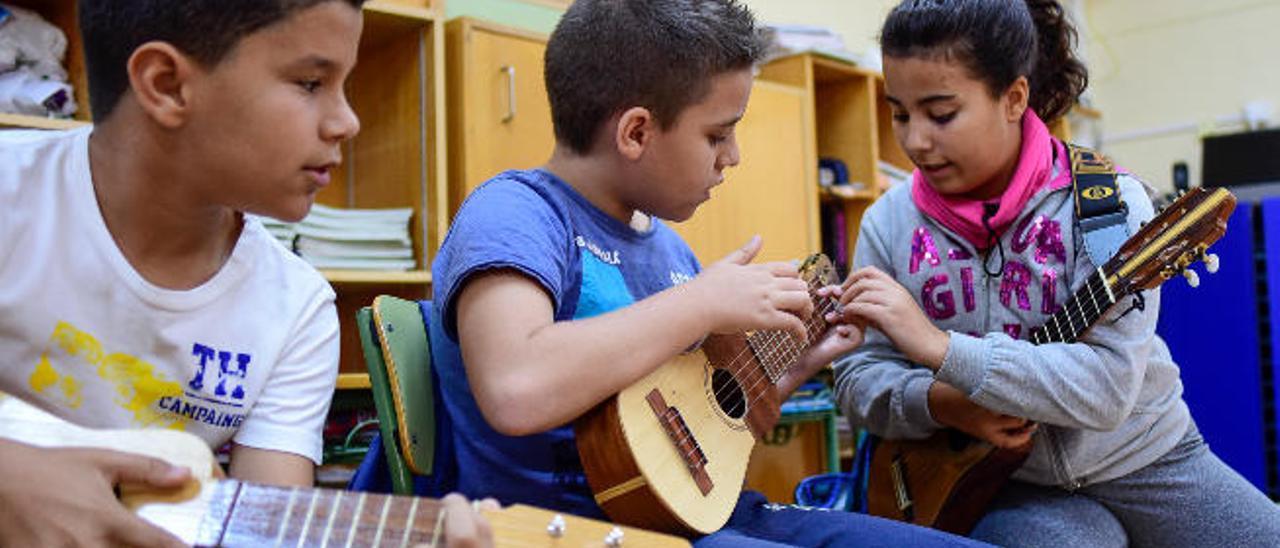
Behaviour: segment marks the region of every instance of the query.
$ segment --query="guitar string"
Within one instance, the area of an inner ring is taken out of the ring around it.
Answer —
[[[754,398],[750,398],[749,394],[756,389],[765,381],[775,382],[765,370],[769,365],[767,359],[757,360],[761,362],[761,369],[751,369],[747,371],[742,379],[737,379],[744,393],[744,398],[736,403],[731,410],[731,416],[750,408],[752,404],[759,401],[763,394]],[[828,296],[818,307],[806,322],[806,332],[814,332],[824,327],[826,313],[833,311],[836,307]],[[737,357],[728,364],[730,368],[750,365],[750,356],[747,356],[746,364],[740,363]],[[816,294],[817,284],[810,283],[810,294]],[[768,342],[763,342],[766,347],[766,355],[776,355],[776,352],[769,352]],[[783,372],[794,364],[788,363],[779,367]],[[794,343],[788,333],[786,343]],[[812,333],[808,336],[818,335],[820,333]],[[738,355],[742,357],[746,349]],[[721,394],[717,392],[717,402]],[[731,385],[724,388],[733,389]],[[779,333],[774,331],[769,333]],[[794,355],[798,358],[799,354]]]
[[[802,355],[803,350],[798,351],[794,344],[784,348],[782,345],[792,343],[793,339],[788,338],[779,343],[777,336],[780,332],[771,331],[765,333],[769,338],[762,342],[765,347],[764,358],[760,359],[763,371],[742,390],[748,395],[767,379],[773,382],[779,380],[772,377],[768,362],[770,358],[785,357],[788,363]],[[1089,326],[1088,314],[1080,297],[1085,291],[1075,293],[1064,305],[1064,311],[1073,339],[1079,335],[1072,313],[1073,305],[1083,327]],[[764,395],[752,398],[747,396],[735,402],[728,414],[733,416],[759,401]],[[1085,288],[1096,313],[1099,318],[1101,313],[1097,303],[1094,280],[1100,276],[1091,276],[1086,281]],[[828,308],[824,306],[822,310],[816,310],[812,318],[820,318],[807,322],[806,327],[812,330],[821,323],[825,323],[824,315],[835,307]],[[750,338],[748,338],[748,347],[743,349],[730,363],[730,367],[738,364],[739,359],[750,349]],[[683,458],[690,459],[696,454],[697,448],[696,444],[692,444]],[[1068,338],[1061,332],[1061,323],[1055,323],[1060,338],[1064,343]],[[688,441],[688,436],[682,432],[677,439],[677,443]],[[718,401],[723,391],[717,391],[713,393]],[[747,371],[745,379],[751,379],[752,371]],[[811,291],[815,288],[815,284],[810,284]],[[732,389],[732,386],[726,386],[725,390]],[[786,368],[795,364],[791,362]],[[759,348],[754,349],[759,353]]]
[[[761,358],[757,355],[757,362],[761,362],[761,368],[746,371],[743,378],[734,377],[743,392],[748,394],[769,376],[767,371],[761,371],[767,367],[766,362],[768,358]],[[831,303],[832,299],[828,297],[805,322],[807,331],[814,331],[822,326],[825,322],[824,315],[836,307]],[[751,361],[750,351],[760,351],[752,348],[750,336],[744,347],[724,368],[731,373],[744,365],[750,366]],[[740,412],[760,399],[748,399],[744,396],[732,409],[726,412],[732,416]],[[735,387],[731,383],[712,393],[718,401]],[[816,278],[807,282],[811,296],[816,296],[816,289],[820,287],[820,281]],[[767,342],[761,342],[765,346],[763,355],[768,356],[772,354]],[[777,333],[775,330],[764,333]],[[788,341],[792,340],[788,334]],[[753,374],[759,375],[753,378]]]
[[[680,458],[687,464],[693,460],[700,448],[700,444],[695,441],[689,444],[687,450],[681,449],[682,445],[690,440],[692,436],[692,432],[681,428],[679,432],[672,433],[672,439],[676,453],[675,457]],[[746,366],[750,364],[752,358],[747,354],[752,350],[749,338],[748,342],[729,362],[725,368],[732,375],[745,357]],[[744,380],[751,381],[750,386],[746,386],[743,392],[748,393],[767,377],[767,373],[762,372],[758,373],[759,377],[753,379],[750,375],[754,372],[759,372],[763,368],[758,368],[745,373],[744,379],[739,380],[735,374],[734,378],[740,386],[745,384]],[[724,411],[731,416],[740,411],[744,407],[738,403],[749,405],[755,403],[759,398],[748,400],[745,393],[743,398],[736,403],[733,409]],[[731,384],[713,392],[713,396],[718,403],[721,397],[734,388]],[[806,323],[808,329],[813,329],[817,323],[812,315]],[[820,280],[816,278],[807,282],[808,288],[812,291]],[[709,361],[703,363],[704,367],[711,365]],[[665,466],[667,462],[661,462],[660,466]]]
[[[361,492],[361,496],[372,498],[375,504],[366,506],[371,510],[376,507],[377,497],[383,497],[383,506],[389,507],[397,502],[403,504],[412,502],[415,508],[423,501],[428,501],[434,514],[410,512],[402,526],[391,526],[391,534],[402,533],[404,538],[400,546],[417,534],[430,537],[427,546],[440,546],[439,541],[444,532],[445,507],[436,499],[399,495],[389,495]],[[299,541],[303,542],[320,527],[331,528],[340,504],[341,497],[344,491],[332,489],[316,488],[313,494],[316,505],[308,509],[309,517],[316,518],[319,504],[332,504],[329,517],[323,519],[325,523],[314,519],[307,519],[298,532]],[[485,511],[485,517],[494,525],[499,525],[503,530],[522,533],[530,533],[541,536],[547,534],[546,526],[532,525],[529,520],[515,516]],[[374,514],[381,514],[386,512],[366,512],[360,511],[353,514],[348,543],[359,537],[362,532],[366,532],[373,526],[364,524],[366,516],[372,522]],[[166,515],[172,517],[189,517],[197,514],[203,518],[205,514],[204,510],[178,506],[151,509],[155,516]],[[292,516],[286,515],[283,520],[276,520],[281,538],[295,519],[305,519],[302,514]],[[375,537],[373,547],[383,546],[382,540]],[[563,517],[573,518],[577,517],[560,512],[553,512]],[[432,524],[427,528],[421,518],[426,518]],[[386,516],[379,516],[378,523],[382,524]],[[613,523],[601,522],[606,527],[613,527]]]
[[[765,394],[752,398],[748,395],[770,376],[760,368],[746,371],[744,379],[739,381],[740,386],[749,381],[751,383],[743,389],[744,395],[727,414],[731,416],[759,401]],[[693,434],[682,429],[673,438],[677,457],[681,458],[687,463],[693,461],[701,445],[695,441],[689,445],[687,450],[681,449],[681,445],[690,440]],[[835,310],[837,306],[832,298],[827,298],[820,308],[805,323],[808,331],[815,331],[820,328],[826,323],[824,317],[826,313]],[[750,349],[748,344],[734,359],[730,361],[729,368],[731,372],[734,366],[743,365],[738,362],[745,356],[749,366],[751,357],[746,355]],[[822,281],[815,278],[809,281],[810,294],[816,293],[816,288],[821,287],[817,282]],[[718,401],[723,392],[732,389],[732,384],[712,393]],[[754,371],[757,375],[753,380],[751,376]],[[709,365],[709,361],[703,365]]]
[[[735,369],[743,365],[749,365],[752,357],[748,354],[755,352],[750,343],[750,336],[746,336],[747,344],[744,344],[742,349],[723,367],[717,367],[726,370],[732,375]],[[733,384],[723,386],[720,390],[713,391],[713,395],[718,402],[721,397],[726,395],[729,391],[733,390]],[[815,278],[807,282],[812,294],[814,289],[820,287],[814,283],[821,281]],[[743,380],[734,375],[734,380],[737,381],[739,386],[744,385]],[[704,366],[711,365],[709,361],[704,363]],[[810,322],[815,317],[811,315]],[[735,407],[734,412],[739,411]],[[815,326],[807,325],[811,328]],[[751,374],[749,370],[746,374]]]

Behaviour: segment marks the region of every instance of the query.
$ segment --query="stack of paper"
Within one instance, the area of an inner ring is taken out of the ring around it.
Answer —
[[[768,57],[771,58],[801,52],[815,52],[857,64],[862,64],[862,59],[853,52],[847,49],[842,36],[838,33],[826,27],[807,25],[783,24],[772,24],[767,27],[773,36],[773,46]]]
[[[327,269],[395,270],[412,270],[416,265],[409,230],[409,222],[413,212],[412,208],[376,209],[339,209],[316,204],[312,208],[310,214],[295,226],[297,235],[295,249],[299,255],[318,268]]]

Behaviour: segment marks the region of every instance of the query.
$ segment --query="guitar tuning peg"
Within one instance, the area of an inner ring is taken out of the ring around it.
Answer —
[[[1215,273],[1219,270],[1220,264],[1219,257],[1215,254],[1209,254],[1204,257],[1204,262],[1206,266],[1206,271],[1211,274]]]
[[[1194,270],[1188,269],[1182,271],[1183,276],[1187,279],[1188,284],[1193,288],[1198,287],[1200,282],[1198,274]]]
[[[625,535],[622,529],[615,526],[606,536],[604,540],[605,545],[611,548],[616,548],[622,546]]]
[[[559,538],[564,535],[566,527],[566,522],[563,516],[556,513],[547,527],[547,533],[554,538]]]

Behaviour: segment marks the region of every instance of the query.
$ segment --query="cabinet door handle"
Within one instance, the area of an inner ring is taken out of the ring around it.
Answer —
[[[505,65],[499,70],[507,75],[508,95],[508,104],[507,113],[501,120],[502,123],[510,123],[515,117],[517,112],[516,83],[516,69],[514,65]]]

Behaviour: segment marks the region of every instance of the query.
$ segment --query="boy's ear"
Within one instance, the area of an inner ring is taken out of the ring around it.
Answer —
[[[193,60],[167,42],[153,41],[139,46],[128,59],[127,68],[132,93],[144,112],[161,126],[171,129],[182,125],[187,118],[189,103],[189,83],[197,68]]]
[[[648,109],[641,107],[632,107],[623,112],[619,117],[616,127],[615,144],[617,149],[626,159],[634,161],[639,159],[650,142],[657,129],[656,119]]]
[[[1007,122],[1012,123],[1017,123],[1021,121],[1024,113],[1028,109],[1029,93],[1029,84],[1028,79],[1024,76],[1020,76],[1009,86],[1004,95],[1006,102],[1006,112]]]

